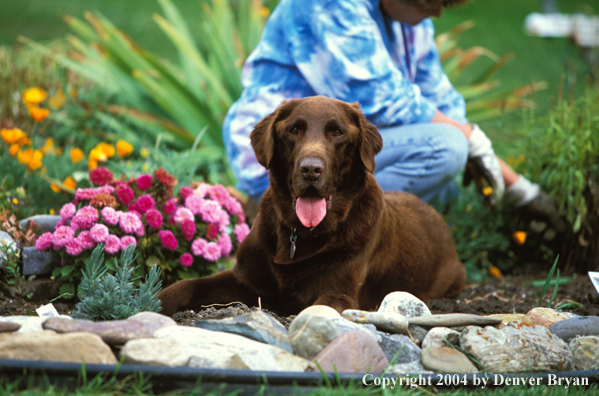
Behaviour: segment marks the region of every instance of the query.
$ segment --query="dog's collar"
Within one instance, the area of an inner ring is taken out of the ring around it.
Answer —
[[[316,228],[309,228],[303,227],[298,231],[295,227],[291,230],[290,241],[290,259],[293,259],[296,251],[296,243],[298,235],[302,238],[313,238],[318,236],[319,234],[313,230]]]

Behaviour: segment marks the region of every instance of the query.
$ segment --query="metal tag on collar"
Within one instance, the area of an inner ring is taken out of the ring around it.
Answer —
[[[291,244],[290,247],[290,259],[293,259],[296,250],[297,232],[296,228],[294,228],[291,234],[290,239]]]

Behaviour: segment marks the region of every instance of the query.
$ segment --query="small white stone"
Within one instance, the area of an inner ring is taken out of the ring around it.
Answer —
[[[393,292],[389,294],[384,298],[378,311],[379,312],[394,312],[403,315],[408,318],[418,316],[424,316],[431,315],[431,312],[424,302],[408,292],[397,292]]]

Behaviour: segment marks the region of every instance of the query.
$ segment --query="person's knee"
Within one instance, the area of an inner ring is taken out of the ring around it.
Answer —
[[[444,179],[453,180],[465,167],[468,156],[468,142],[462,131],[452,126],[448,125],[443,127],[443,131],[434,138],[434,143],[436,147],[436,159],[440,169],[442,169],[445,175]]]

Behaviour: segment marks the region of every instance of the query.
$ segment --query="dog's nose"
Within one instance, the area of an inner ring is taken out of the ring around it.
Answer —
[[[314,157],[307,157],[302,160],[300,164],[300,171],[305,179],[311,180],[315,180],[319,178],[323,171],[324,167],[322,160]]]

